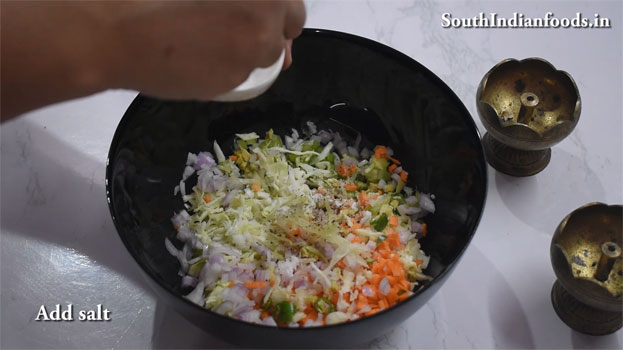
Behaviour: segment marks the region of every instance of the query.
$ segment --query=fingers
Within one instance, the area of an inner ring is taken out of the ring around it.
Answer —
[[[279,22],[283,22],[279,25],[274,25],[278,22],[271,22],[262,29],[258,30],[255,34],[259,35],[258,46],[255,65],[258,67],[267,67],[275,63],[284,48],[286,49],[286,58],[283,66],[287,68],[291,62],[290,45],[287,39],[292,39],[301,34],[305,19],[305,8],[303,2],[299,0],[296,1],[290,0],[287,1],[279,1],[268,3],[261,3],[266,6],[265,9],[280,17]]]
[[[286,39],[292,39],[297,37],[301,32],[305,22],[306,14],[304,3],[301,1],[286,1],[286,12],[284,28],[284,34]]]
[[[292,44],[292,39],[288,39],[285,43],[285,56],[284,63],[282,69],[283,70],[288,69],[292,62],[292,56],[291,52]]]

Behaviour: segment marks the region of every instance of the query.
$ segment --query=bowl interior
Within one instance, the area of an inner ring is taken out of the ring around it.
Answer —
[[[270,128],[282,133],[301,127],[308,120],[317,121],[319,128],[330,127],[351,135],[361,132],[369,143],[391,146],[409,174],[409,185],[435,195],[436,213],[427,217],[429,232],[421,241],[423,248],[432,258],[427,273],[435,278],[431,285],[452,266],[470,241],[483,211],[487,186],[486,166],[478,133],[472,118],[455,94],[431,72],[408,57],[392,49],[369,40],[337,32],[306,29],[293,46],[294,63],[265,94],[253,100],[234,103],[164,101],[139,95],[127,111],[115,135],[110,151],[107,172],[107,186],[111,213],[120,236],[130,252],[147,274],[163,287],[174,294],[181,295],[177,260],[166,252],[164,237],[175,238],[175,232],[169,218],[183,206],[179,196],[173,196],[173,189],[180,181],[188,152],[212,151],[212,141],[217,140],[226,154],[231,151],[234,133],[253,131],[262,133]]]

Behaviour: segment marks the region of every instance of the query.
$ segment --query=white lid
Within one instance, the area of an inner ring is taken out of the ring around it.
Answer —
[[[258,68],[254,69],[246,80],[237,87],[230,91],[212,99],[213,101],[224,102],[233,102],[246,100],[254,98],[262,94],[269,88],[279,75],[282,69],[285,56],[285,48],[275,63],[268,67],[264,68]]]

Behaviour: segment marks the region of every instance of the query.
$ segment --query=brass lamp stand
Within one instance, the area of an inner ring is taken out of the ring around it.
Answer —
[[[604,335],[614,332],[622,327],[623,265],[621,255],[623,215],[623,207],[619,205],[608,205],[601,203],[591,203],[577,209],[564,218],[557,228],[551,242],[550,251],[552,265],[558,280],[554,283],[551,294],[552,303],[557,314],[568,326],[580,332],[593,335]]]
[[[482,139],[488,162],[498,171],[514,176],[528,176],[536,174],[545,168],[550,161],[551,153],[550,148],[570,134],[578,122],[581,109],[581,102],[575,82],[566,72],[557,70],[548,62],[539,58],[530,58],[522,60],[507,59],[494,66],[483,78],[479,86],[476,99],[479,116],[487,132]]]

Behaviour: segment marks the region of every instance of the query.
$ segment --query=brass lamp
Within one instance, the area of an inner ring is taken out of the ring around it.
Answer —
[[[590,203],[577,209],[564,218],[557,228],[551,242],[550,249],[551,260],[557,279],[552,288],[551,297],[554,308],[559,317],[570,327],[579,332],[594,335],[602,335],[611,333],[621,328],[622,324],[623,265],[621,255],[623,216],[623,205],[608,205],[601,203]]]
[[[575,82],[567,72],[557,70],[548,62],[539,58],[530,58],[519,61],[515,59],[506,59],[494,66],[481,80],[476,97],[477,107],[480,118],[487,131],[482,139],[488,162],[497,170],[512,176],[528,176],[536,174],[545,168],[550,160],[552,147],[570,134],[579,120],[581,108],[580,96]]]

